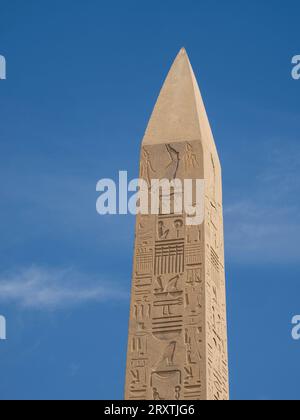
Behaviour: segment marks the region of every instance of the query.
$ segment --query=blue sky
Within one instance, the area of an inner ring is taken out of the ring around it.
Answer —
[[[0,399],[122,399],[123,395],[134,228],[134,219],[130,216],[99,217],[95,210],[97,181],[101,178],[117,178],[118,170],[128,170],[130,177],[137,177],[140,142],[160,88],[173,59],[182,45],[187,48],[202,91],[223,166],[231,395],[232,399],[299,399],[300,343],[291,339],[291,318],[300,312],[300,145],[299,140],[300,82],[291,78],[291,57],[300,53],[299,36],[299,1],[193,0],[111,1],[46,0],[42,1],[0,0],[0,53],[7,59],[7,81],[0,81],[0,218],[0,314],[7,318],[8,340],[0,343]]]

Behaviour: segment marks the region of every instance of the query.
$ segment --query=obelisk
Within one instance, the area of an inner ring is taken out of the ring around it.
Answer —
[[[205,183],[204,204],[205,208],[204,222],[197,226],[187,225],[185,215],[159,213],[137,216],[128,348],[125,399],[133,400],[229,400],[225,280],[221,166],[206,112],[196,79],[186,52],[183,48],[178,55],[165,81],[143,139],[141,154],[140,177],[150,185],[152,179],[203,179]]]

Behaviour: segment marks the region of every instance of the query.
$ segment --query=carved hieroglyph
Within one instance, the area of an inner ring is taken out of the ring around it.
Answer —
[[[137,219],[127,362],[126,383],[126,400],[225,400],[229,398],[225,283],[223,233],[221,167],[205,109],[195,77],[185,50],[181,50],[174,63],[161,92],[148,126],[142,145],[140,176],[150,185],[152,179],[205,179],[205,222],[199,226],[187,226],[185,214],[138,215]]]

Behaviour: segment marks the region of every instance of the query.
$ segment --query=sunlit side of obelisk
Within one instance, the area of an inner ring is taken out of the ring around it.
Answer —
[[[221,166],[208,119],[195,76],[185,50],[181,50],[168,75],[155,107],[143,140],[141,154],[140,177],[150,185],[152,179],[205,179],[205,220],[200,226],[188,226],[184,214],[137,215],[130,316],[125,396],[127,400],[223,400],[229,399],[225,279]]]

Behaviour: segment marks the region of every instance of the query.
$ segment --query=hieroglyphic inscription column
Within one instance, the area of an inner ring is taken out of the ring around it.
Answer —
[[[214,400],[229,399],[225,284],[221,172],[220,163],[203,103],[195,77],[185,50],[181,50],[173,65],[161,92],[150,121],[142,144],[140,174],[150,187],[152,179],[184,180],[189,179],[205,179],[205,220],[201,225],[191,226],[187,224],[186,214],[165,213],[161,210],[158,215],[138,215],[137,219],[128,348],[126,380],[126,400]]]

